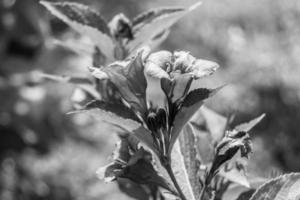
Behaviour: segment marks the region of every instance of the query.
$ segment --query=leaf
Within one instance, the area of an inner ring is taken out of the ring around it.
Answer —
[[[204,118],[206,126],[210,133],[213,139],[213,143],[221,140],[224,135],[225,130],[227,122],[227,119],[223,116],[210,109],[205,106],[202,106],[196,113],[193,117],[192,116],[191,122],[197,126],[201,126],[201,122],[200,119]]]
[[[219,170],[220,167],[225,163],[230,160],[240,151],[241,155],[241,157],[245,157],[248,158],[248,156],[252,151],[252,145],[249,134],[245,132],[239,132],[235,130],[231,131],[227,131],[225,136],[218,144],[215,150],[215,155],[213,163],[208,174],[206,178],[206,184],[209,184]]]
[[[96,171],[96,173],[98,178],[105,181],[106,182],[110,182],[116,180],[116,178],[122,174],[123,173],[122,169],[122,165],[117,163],[112,163],[100,168]]]
[[[300,173],[289,173],[291,174],[286,174],[278,177],[267,182],[257,189],[250,199],[251,200],[288,200],[298,200],[300,195],[300,189],[299,191],[300,181]]]
[[[249,200],[251,196],[255,191],[254,189],[250,189],[250,190],[244,192],[240,194],[236,200]]]
[[[172,192],[172,193],[176,193],[173,187],[161,176],[156,172],[151,162],[151,154],[143,149],[142,147],[141,149],[132,156],[124,169],[124,173],[123,178],[128,178],[139,184],[153,184],[159,186],[168,190]]]
[[[150,49],[154,50],[158,48],[156,47],[159,47],[162,42],[165,41],[168,36],[170,32],[169,30],[164,30],[164,31],[160,33],[155,36],[147,43],[145,43],[145,45],[150,47]]]
[[[213,160],[215,151],[210,134],[211,133],[194,128],[194,133],[195,137],[196,147],[197,153],[201,162],[201,164],[206,165],[210,164]]]
[[[188,200],[196,200],[193,190],[185,164],[183,155],[180,149],[180,146],[179,141],[176,141],[174,145],[174,148],[171,154],[172,162],[171,164],[177,181],[179,184],[182,191]]]
[[[128,162],[130,158],[129,149],[129,143],[127,139],[128,138],[122,138],[121,136],[121,140],[117,142],[116,147],[116,148],[113,154],[113,158],[115,161],[119,161],[121,163],[126,163]]]
[[[254,189],[250,189],[242,186],[238,184],[231,184],[229,187],[222,196],[222,200],[249,200],[249,199],[255,190]]]
[[[214,89],[210,90],[210,89],[201,88],[193,91],[188,94],[185,98],[182,104],[182,106],[176,115],[174,119],[173,126],[173,128],[171,132],[171,136],[170,145],[168,151],[169,155],[170,154],[173,146],[179,134],[182,130],[184,126],[190,119],[200,107],[203,103],[203,100],[215,94],[219,89],[219,88]]]
[[[139,51],[135,57],[131,60],[129,64],[125,67],[116,63],[108,66],[100,70],[106,73],[109,78],[119,91],[122,96],[131,106],[142,114],[145,114],[147,109],[146,102],[146,92],[147,84],[146,79],[144,75],[144,66],[142,58],[143,54],[143,51]]]
[[[243,123],[239,125],[234,128],[235,129],[239,131],[243,131],[247,132],[249,131],[261,121],[265,116],[265,114],[263,114],[258,117],[246,123]]]
[[[67,76],[63,76],[48,74],[43,73],[39,75],[44,79],[65,83],[70,83],[80,88],[92,96],[96,99],[100,99],[101,97],[100,95],[95,88],[95,84],[92,80],[87,77],[83,77]]]
[[[191,124],[187,124],[184,128],[180,136],[179,135],[179,140],[181,152],[184,160],[184,164],[188,175],[191,186],[196,199],[200,199],[200,193],[201,189],[199,181],[199,173],[198,175],[200,164],[200,159],[197,154],[196,143],[194,132],[193,128]]]
[[[90,111],[94,109],[97,109],[108,113],[112,113],[115,115],[120,117],[124,119],[128,119],[132,120],[137,123],[139,123],[140,122],[138,118],[132,110],[124,105],[125,104],[121,104],[106,102],[100,100],[96,100],[87,104],[85,109],[87,110],[85,111]],[[105,120],[107,120],[106,118]]]
[[[107,63],[114,60],[114,44],[110,36],[110,31],[108,26],[106,22],[102,18],[99,13],[82,4],[71,2],[57,2],[41,1],[41,4],[47,8],[52,14],[60,19],[84,36],[88,36],[97,47],[105,54]]]
[[[199,2],[188,8],[173,8],[159,9],[155,11],[149,11],[140,15],[133,20],[133,28],[134,40],[129,41],[128,46],[129,48],[129,52],[133,52],[140,47],[152,40],[156,35],[169,28],[181,18],[186,14],[190,12],[202,4]]]
[[[79,38],[69,38],[65,40],[56,39],[52,39],[51,42],[55,45],[59,46],[75,53],[81,56],[83,55],[90,56],[94,53],[94,46],[91,41],[86,41],[82,38],[78,39]]]
[[[247,188],[250,188],[250,184],[246,175],[244,171],[243,170],[239,171],[238,169],[234,168],[233,168],[229,170],[224,170],[224,168],[222,168],[219,172],[218,174],[223,177],[230,181],[238,184],[243,186]]]
[[[119,129],[122,130],[123,137],[130,135],[131,136],[135,136],[149,148],[157,154],[158,153],[154,145],[153,139],[150,132],[140,124],[133,112],[128,108],[120,104],[106,103],[101,101],[97,101],[87,106],[87,110],[76,111],[71,113],[76,114],[87,114],[94,118],[94,120],[98,123],[104,122],[110,124]],[[94,107],[97,106],[97,108]]]
[[[150,195],[148,190],[150,189],[148,188],[143,188],[146,186],[138,184],[128,179],[123,178],[119,178],[117,182],[118,182],[118,186],[121,191],[127,195],[134,198],[135,199],[139,200],[142,199],[148,200]]]

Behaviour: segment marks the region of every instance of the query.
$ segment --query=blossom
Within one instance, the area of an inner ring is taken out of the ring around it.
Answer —
[[[121,102],[115,103],[100,101],[89,104],[87,110],[96,109],[99,116],[103,116],[103,120],[123,129],[137,137],[143,143],[155,153],[156,153],[162,162],[169,162],[170,157],[173,146],[184,126],[203,103],[204,100],[215,94],[218,89],[197,88],[194,90],[190,91],[190,87],[193,80],[212,74],[216,69],[218,65],[214,62],[198,60],[192,56],[187,52],[180,51],[173,54],[167,51],[161,51],[149,54],[144,50],[140,50],[134,57],[122,62],[116,62],[92,72],[95,77],[101,79],[108,79],[118,91],[121,97]],[[152,77],[158,79],[160,84],[156,90],[162,89],[168,104],[160,106],[156,106],[154,102],[148,100],[147,89],[151,84],[146,77]]]

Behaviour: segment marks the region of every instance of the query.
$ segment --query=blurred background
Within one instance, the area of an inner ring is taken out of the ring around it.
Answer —
[[[52,43],[54,38],[65,38],[74,33],[64,23],[53,17],[35,0],[0,0],[0,200],[63,200],[130,199],[114,184],[106,184],[96,178],[95,172],[98,167],[107,164],[110,160],[111,153],[114,148],[115,136],[107,127],[100,127],[81,117],[72,117],[64,114],[72,109],[70,97],[74,89],[71,85],[49,82],[41,84],[37,74],[41,71],[54,74],[79,74],[86,70],[89,60]],[[213,87],[228,84],[214,99],[207,101],[207,106],[227,116],[234,113],[235,117],[234,123],[247,121],[265,112],[267,117],[251,132],[254,142],[254,150],[249,167],[252,174],[267,177],[274,173],[300,171],[300,66],[300,2],[296,0],[204,0],[202,6],[186,16],[173,26],[167,40],[161,45],[160,49],[175,50],[186,50],[196,57],[216,61],[221,65],[220,70],[213,76],[195,83]],[[131,18],[143,11],[160,6],[187,6],[196,2],[189,0],[181,1],[153,0],[149,1],[129,0],[77,0],[101,12],[105,19],[109,20],[116,14],[122,12]]]

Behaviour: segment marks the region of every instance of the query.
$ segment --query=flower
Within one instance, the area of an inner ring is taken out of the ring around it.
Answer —
[[[171,52],[167,51],[160,51],[151,54],[147,59],[145,68],[146,74],[152,77],[159,78],[166,78],[173,79],[178,74],[190,74],[193,79],[198,79],[212,74],[217,70],[219,66],[217,63],[207,60],[197,59],[188,52],[182,51],[176,51],[172,54]]]
[[[117,129],[120,136],[136,140],[140,147],[128,153],[123,153],[127,151],[128,147],[122,147],[122,156],[114,160],[115,161],[97,172],[108,181],[121,177],[128,178],[137,183],[155,183],[167,189],[166,179],[161,179],[156,173],[147,155],[146,149],[157,155],[159,165],[165,168],[178,192],[181,197],[184,196],[179,188],[171,168],[171,154],[173,147],[185,125],[203,104],[204,100],[215,94],[219,89],[196,88],[190,92],[190,88],[192,81],[200,77],[201,66],[196,66],[197,60],[192,56],[185,52],[180,52],[172,54],[167,51],[153,53],[148,55],[148,51],[142,49],[134,56],[123,62],[116,62],[98,69],[92,69],[92,75],[96,78],[102,80],[108,80],[116,90],[120,96],[119,101],[112,101],[98,100],[90,102],[81,112],[89,113],[95,118],[112,125]],[[151,84],[146,77],[151,77],[158,80],[156,90],[162,89],[164,95],[167,103],[161,106],[157,106],[154,101],[149,101],[147,91],[147,89]],[[207,75],[212,73],[205,70]],[[216,67],[210,67],[212,70]]]
[[[219,67],[217,63],[207,60],[197,59],[188,52],[182,51],[177,51],[173,53],[166,51],[159,51],[150,55],[147,60],[145,66],[145,72],[149,81],[154,85],[157,78],[162,81],[161,85],[168,98],[174,102],[179,99],[182,99],[186,95],[190,88],[192,80],[198,79],[212,74]]]
[[[179,134],[184,126],[203,103],[204,100],[216,93],[217,89],[198,88],[194,90],[190,91],[190,87],[193,80],[210,74],[215,71],[218,65],[214,62],[198,60],[186,52],[180,51],[173,54],[167,51],[161,51],[148,55],[148,51],[144,50],[139,51],[135,56],[124,62],[115,62],[105,67],[93,71],[92,74],[97,78],[101,79],[105,78],[109,80],[118,91],[121,97],[121,101],[115,105],[110,102],[98,101],[98,103],[89,104],[88,109],[95,108],[100,109],[97,116],[104,116],[106,121],[116,126],[121,127],[128,132],[135,135],[154,152],[158,155],[163,165],[170,161],[170,157],[173,146],[177,139]],[[147,89],[151,84],[146,77],[152,77],[160,80],[156,90],[162,89],[166,100],[167,104],[158,107],[153,101],[149,101],[147,93]],[[198,63],[206,63],[203,66]]]

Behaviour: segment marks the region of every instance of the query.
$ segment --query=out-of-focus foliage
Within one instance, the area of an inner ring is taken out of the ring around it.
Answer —
[[[1,6],[0,51],[0,88],[1,176],[0,199],[7,199],[48,199],[126,199],[127,197],[119,193],[117,188],[111,185],[106,185],[96,180],[94,173],[98,166],[107,163],[106,157],[114,146],[103,138],[113,137],[109,131],[94,131],[95,125],[87,123],[86,119],[69,117],[64,114],[70,109],[69,97],[73,89],[69,86],[46,84],[37,86],[36,73],[26,74],[34,70],[42,70],[49,73],[62,74],[72,73],[75,67],[78,71],[78,75],[85,70],[86,60],[78,59],[75,55],[56,46],[48,45],[49,28],[42,31],[37,28],[40,20],[42,26],[49,26],[45,9],[35,1],[23,0],[1,0],[9,5],[23,4],[19,12],[15,6],[8,8],[20,13],[19,24],[14,31],[4,30],[2,22],[10,24],[14,19],[10,14],[6,15]],[[284,171],[300,171],[299,149],[299,102],[299,16],[300,6],[298,0],[258,0],[248,1],[227,0],[223,1],[211,0],[205,1],[197,13],[179,21],[162,46],[166,49],[187,49],[197,57],[211,58],[223,66],[219,76],[198,83],[209,86],[230,83],[215,99],[208,102],[209,106],[215,108],[223,113],[229,113],[236,110],[240,114],[233,125],[262,113],[269,113],[264,121],[253,132],[254,138],[254,153],[251,158],[250,171],[268,177],[273,177]],[[88,4],[109,18],[122,11],[130,18],[142,11],[163,5],[170,6],[170,1],[141,1],[125,0],[81,1],[77,1]],[[52,17],[50,23],[53,34],[66,38],[73,34],[66,26]],[[172,5],[183,6],[191,5],[195,1],[172,1]],[[37,36],[24,43],[28,34],[25,27],[30,27],[28,32]],[[42,43],[46,44],[46,48],[39,48]],[[270,174],[265,170],[270,171],[274,167],[274,173]],[[105,130],[103,126],[97,130]]]

